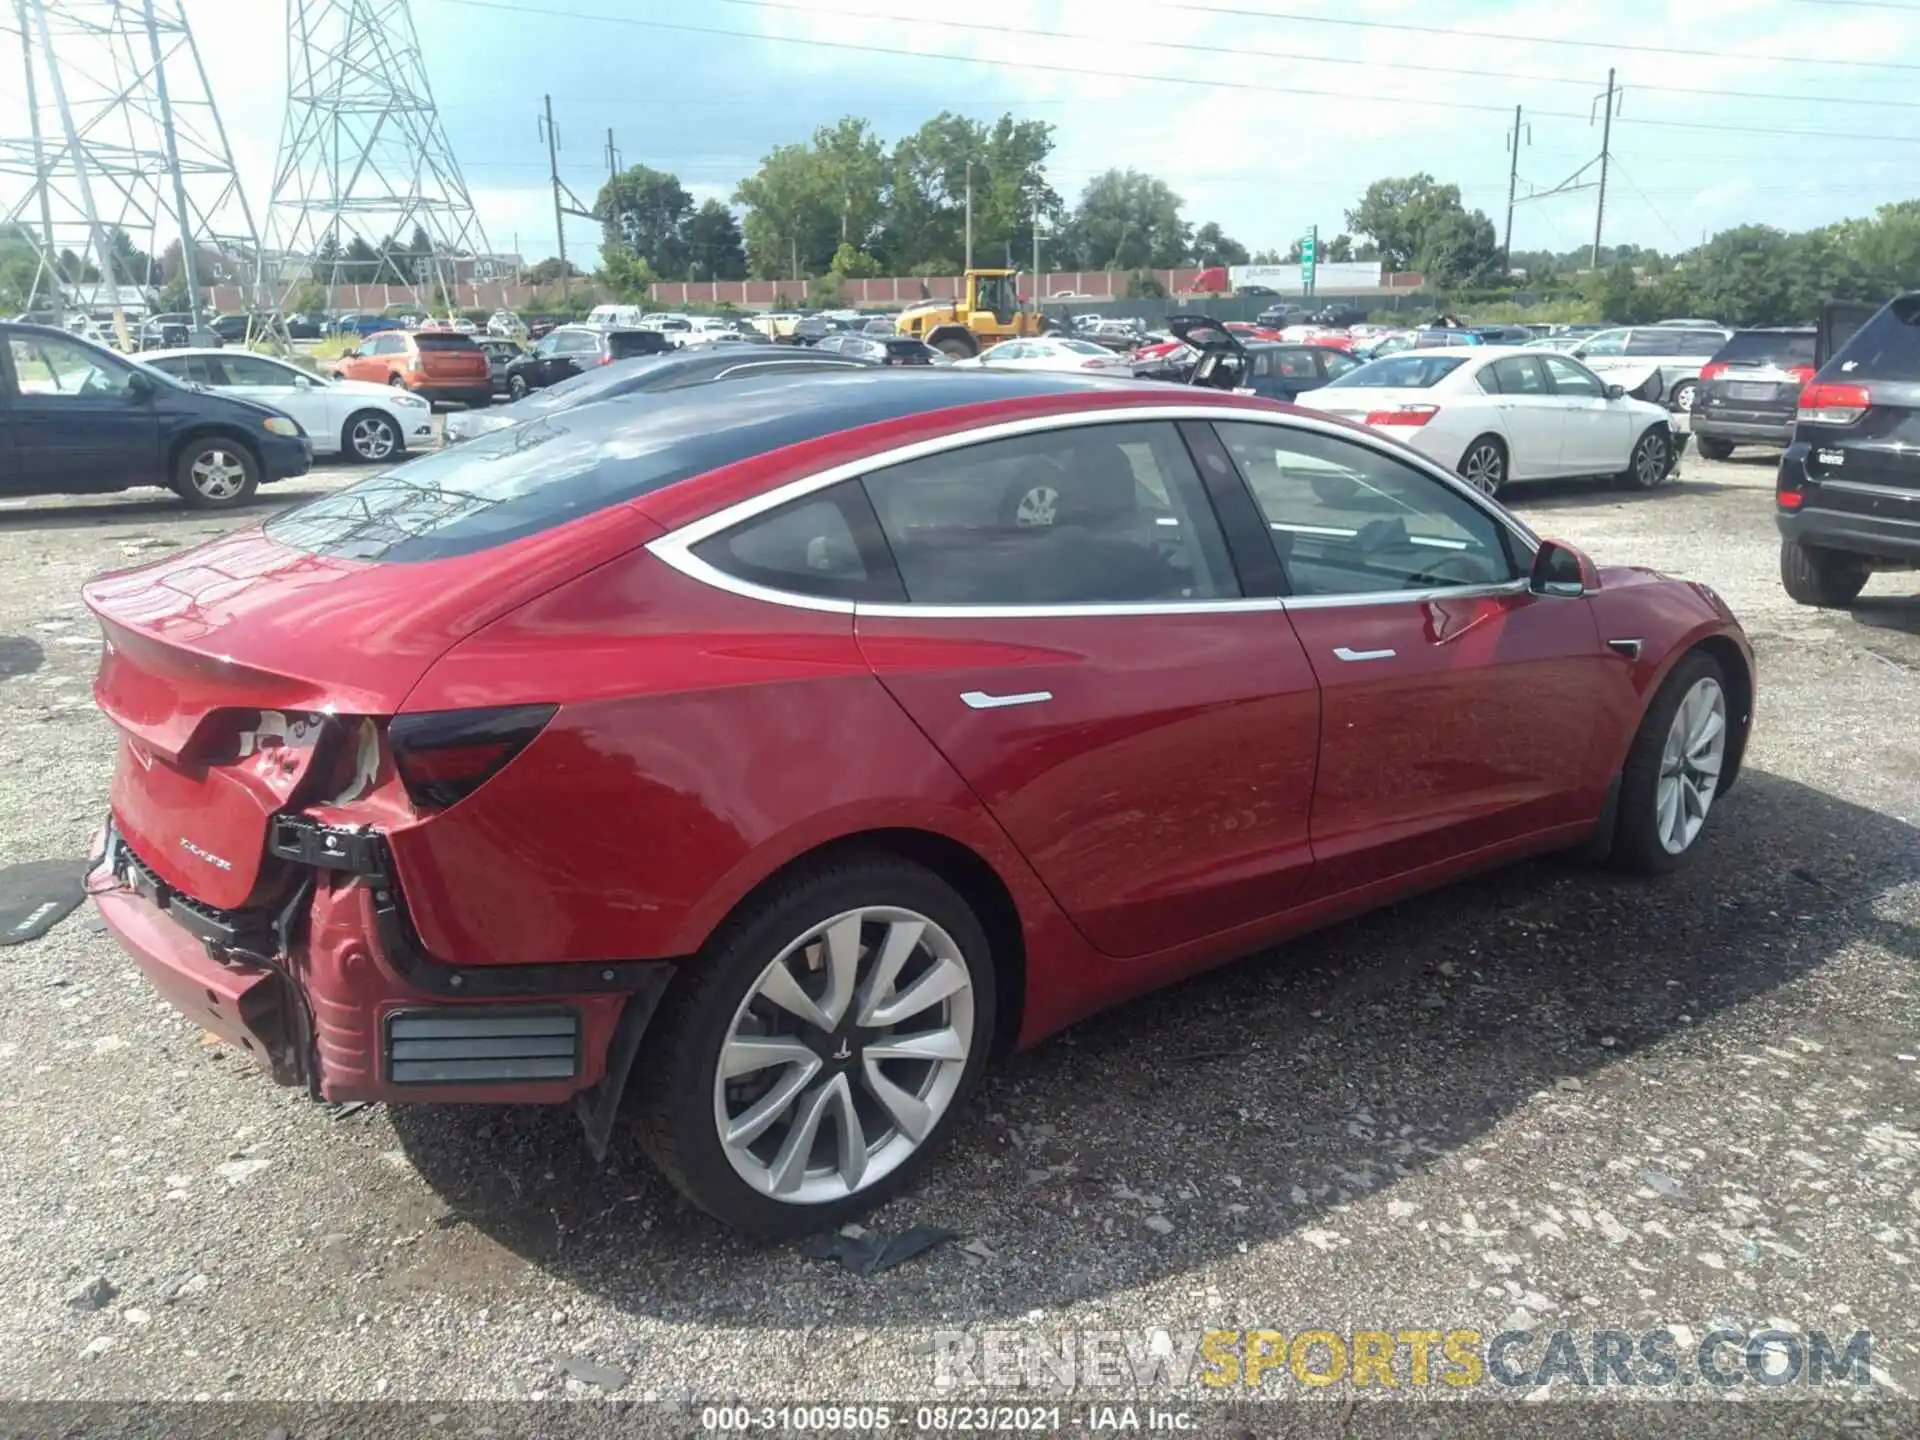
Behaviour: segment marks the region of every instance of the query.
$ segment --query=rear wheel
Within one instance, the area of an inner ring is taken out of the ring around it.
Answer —
[[[231,508],[245,503],[258,487],[259,465],[253,454],[237,441],[222,436],[190,442],[183,448],[175,462],[173,487],[189,507],[209,510]]]
[[[528,382],[522,374],[513,374],[508,379],[508,389],[510,397],[516,401],[525,398],[529,391]]]
[[[1702,436],[1696,436],[1695,441],[1698,451],[1703,458],[1716,461],[1723,461],[1731,457],[1734,447],[1733,442]]]
[[[1698,387],[1696,381],[1686,380],[1676,386],[1668,397],[1669,408],[1677,413],[1688,413],[1692,410],[1697,394]]]
[[[1650,490],[1664,482],[1672,471],[1673,455],[1671,442],[1665,428],[1656,426],[1649,429],[1639,438],[1630,454],[1627,468],[1616,476],[1616,481],[1624,487]]]
[[[350,416],[343,429],[343,449],[354,459],[370,464],[385,461],[403,449],[403,440],[397,426],[385,415],[372,411],[363,411]]]
[[[1784,589],[1793,600],[1804,605],[1827,607],[1846,607],[1857,598],[1869,577],[1868,564],[1856,558],[1783,538],[1780,555],[1780,570]]]
[[[935,341],[934,345],[951,359],[958,360],[971,358],[978,353],[977,347],[956,336],[945,336]]]
[[[1505,445],[1496,436],[1484,435],[1471,443],[1462,457],[1457,468],[1459,474],[1469,485],[1490,497],[1498,495],[1504,487],[1508,476],[1508,457]]]
[[[1727,757],[1729,713],[1723,673],[1715,659],[1696,650],[1682,659],[1663,683],[1646,712],[1623,769],[1612,859],[1621,868],[1649,874],[1673,870],[1698,839],[1720,787],[1720,776]]]
[[[643,1145],[667,1177],[700,1208],[740,1229],[776,1239],[832,1227],[900,1190],[945,1142],[986,1058],[994,1010],[994,978],[985,932],[968,904],[938,876],[908,862],[878,857],[840,863],[797,876],[749,903],[692,964],[652,1025],[633,1099]]]

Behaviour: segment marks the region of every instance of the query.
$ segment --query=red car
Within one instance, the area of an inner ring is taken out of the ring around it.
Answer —
[[[86,587],[107,641],[95,693],[122,743],[91,889],[109,928],[175,1006],[323,1101],[574,1103],[600,1153],[621,1109],[661,1168],[701,1207],[742,1228],[773,1236],[833,1225],[905,1184],[949,1135],[990,1052],[1030,1043],[1103,1006],[1496,862],[1577,846],[1642,872],[1678,864],[1739,769],[1755,691],[1750,648],[1729,609],[1705,586],[1588,562],[1391,439],[1236,394],[1049,374],[888,371],[716,384],[572,410],[420,459],[191,551]]]

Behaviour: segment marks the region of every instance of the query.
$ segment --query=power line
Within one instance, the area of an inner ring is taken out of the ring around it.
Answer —
[[[1505,105],[1399,96],[1361,97],[1352,92],[1242,80],[1175,76],[1045,62],[914,50],[905,47],[791,36],[772,37],[714,27],[556,9],[500,0],[441,0],[446,4],[475,9],[613,24],[682,33],[917,59],[1084,76],[1099,79],[1120,79],[1247,92],[1353,100],[1366,99],[1371,103],[1506,115]],[[1621,122],[1662,128],[1813,139],[1920,145],[1920,136],[1882,135],[1635,117]],[[1537,116],[1583,120],[1588,116],[1575,112],[1535,110]]]
[[[1492,40],[1513,43],[1550,45],[1588,50],[1602,50],[1675,56],[1699,60],[1703,55],[1744,60],[1789,64],[1801,68],[1832,66],[1845,68],[1920,71],[1920,63],[1832,59],[1733,52],[1707,52],[1698,49],[1472,30],[1289,12],[1194,4],[1181,0],[1162,0],[1160,9],[1228,17],[1382,30],[1442,37]]]
[[[1548,75],[1434,64],[1423,61],[1404,61],[1324,55],[1302,57],[1296,53],[1156,38],[1152,48],[1230,57],[1236,60],[1263,59],[1294,61],[1309,59],[1316,65],[1340,65],[1372,70],[1409,70],[1419,73],[1589,88],[1593,82],[1590,76]],[[721,3],[747,8],[875,21],[886,21],[1025,38],[1101,42],[1103,37],[1077,32],[928,17],[909,17],[779,0],[717,0]],[[1920,101],[1889,100],[1841,96],[1783,95],[1769,91],[1747,91],[1659,84],[1636,85],[1635,89],[1700,97],[1758,100],[1771,102],[1800,100],[1813,103],[1912,109],[1920,109]]]

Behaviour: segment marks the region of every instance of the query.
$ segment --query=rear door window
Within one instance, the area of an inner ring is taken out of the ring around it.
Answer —
[[[858,480],[849,480],[775,509],[691,547],[693,555],[726,575],[765,589],[820,598],[897,602],[906,598],[879,533],[865,492]]]
[[[1041,607],[1061,605],[1173,602],[1238,596],[1239,590],[1221,532],[1184,443],[1171,423],[1088,425],[965,446],[875,472],[864,482],[911,603],[920,605]]]

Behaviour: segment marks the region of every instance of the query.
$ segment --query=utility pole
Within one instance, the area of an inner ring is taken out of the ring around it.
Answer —
[[[557,166],[559,139],[553,119],[550,94],[543,96],[545,108],[541,130],[549,151],[550,179],[552,188],[561,284],[564,306],[570,303],[570,276],[566,253],[562,188]]]
[[[1599,262],[1598,256],[1602,241],[1606,192],[1610,154],[1610,129],[1616,103],[1615,70],[1610,68],[1604,104],[1602,149],[1601,153],[1594,240],[1590,258],[1590,268],[1597,269]]]
[[[165,151],[171,180],[179,231],[183,277],[186,286],[190,319],[190,344],[201,325],[201,312],[195,262],[195,241],[180,168],[178,140],[166,82],[164,61],[153,0],[144,0],[144,19],[154,66],[153,72]]]
[[[1509,138],[1510,160],[1509,188],[1502,248],[1502,272],[1504,276],[1510,272],[1511,238],[1517,183],[1518,152],[1522,138],[1522,107],[1516,104],[1513,131]]]
[[[611,187],[617,184],[619,168],[619,155],[615,146],[614,133],[610,126],[606,133],[605,157],[607,162],[609,174],[609,183]],[[610,187],[610,203],[612,199]]]
[[[27,299],[27,308],[32,309],[37,298],[41,272],[52,277],[54,308],[61,318],[55,323],[63,323],[68,300],[64,288],[64,277],[59,273],[48,183],[48,168],[40,122],[26,0],[17,0],[16,6],[25,72],[26,95],[35,178],[34,186],[39,205],[41,229],[41,252],[34,282]]]
[[[971,158],[966,165],[966,267],[972,271],[973,267],[973,162]]]
[[[46,7],[42,5],[36,10],[42,54],[47,58],[50,82],[61,117],[67,152],[73,163],[89,235],[101,276],[109,291],[116,332],[123,352],[132,352],[134,348],[124,309],[110,244],[100,218],[91,184],[87,154],[82,148],[49,32]]]
[[[1036,209],[1032,218],[1033,252],[1033,280],[1034,308],[1036,315],[1041,313],[1041,303],[1042,293],[1040,263],[1040,251],[1041,247],[1039,225],[1039,215]]]

